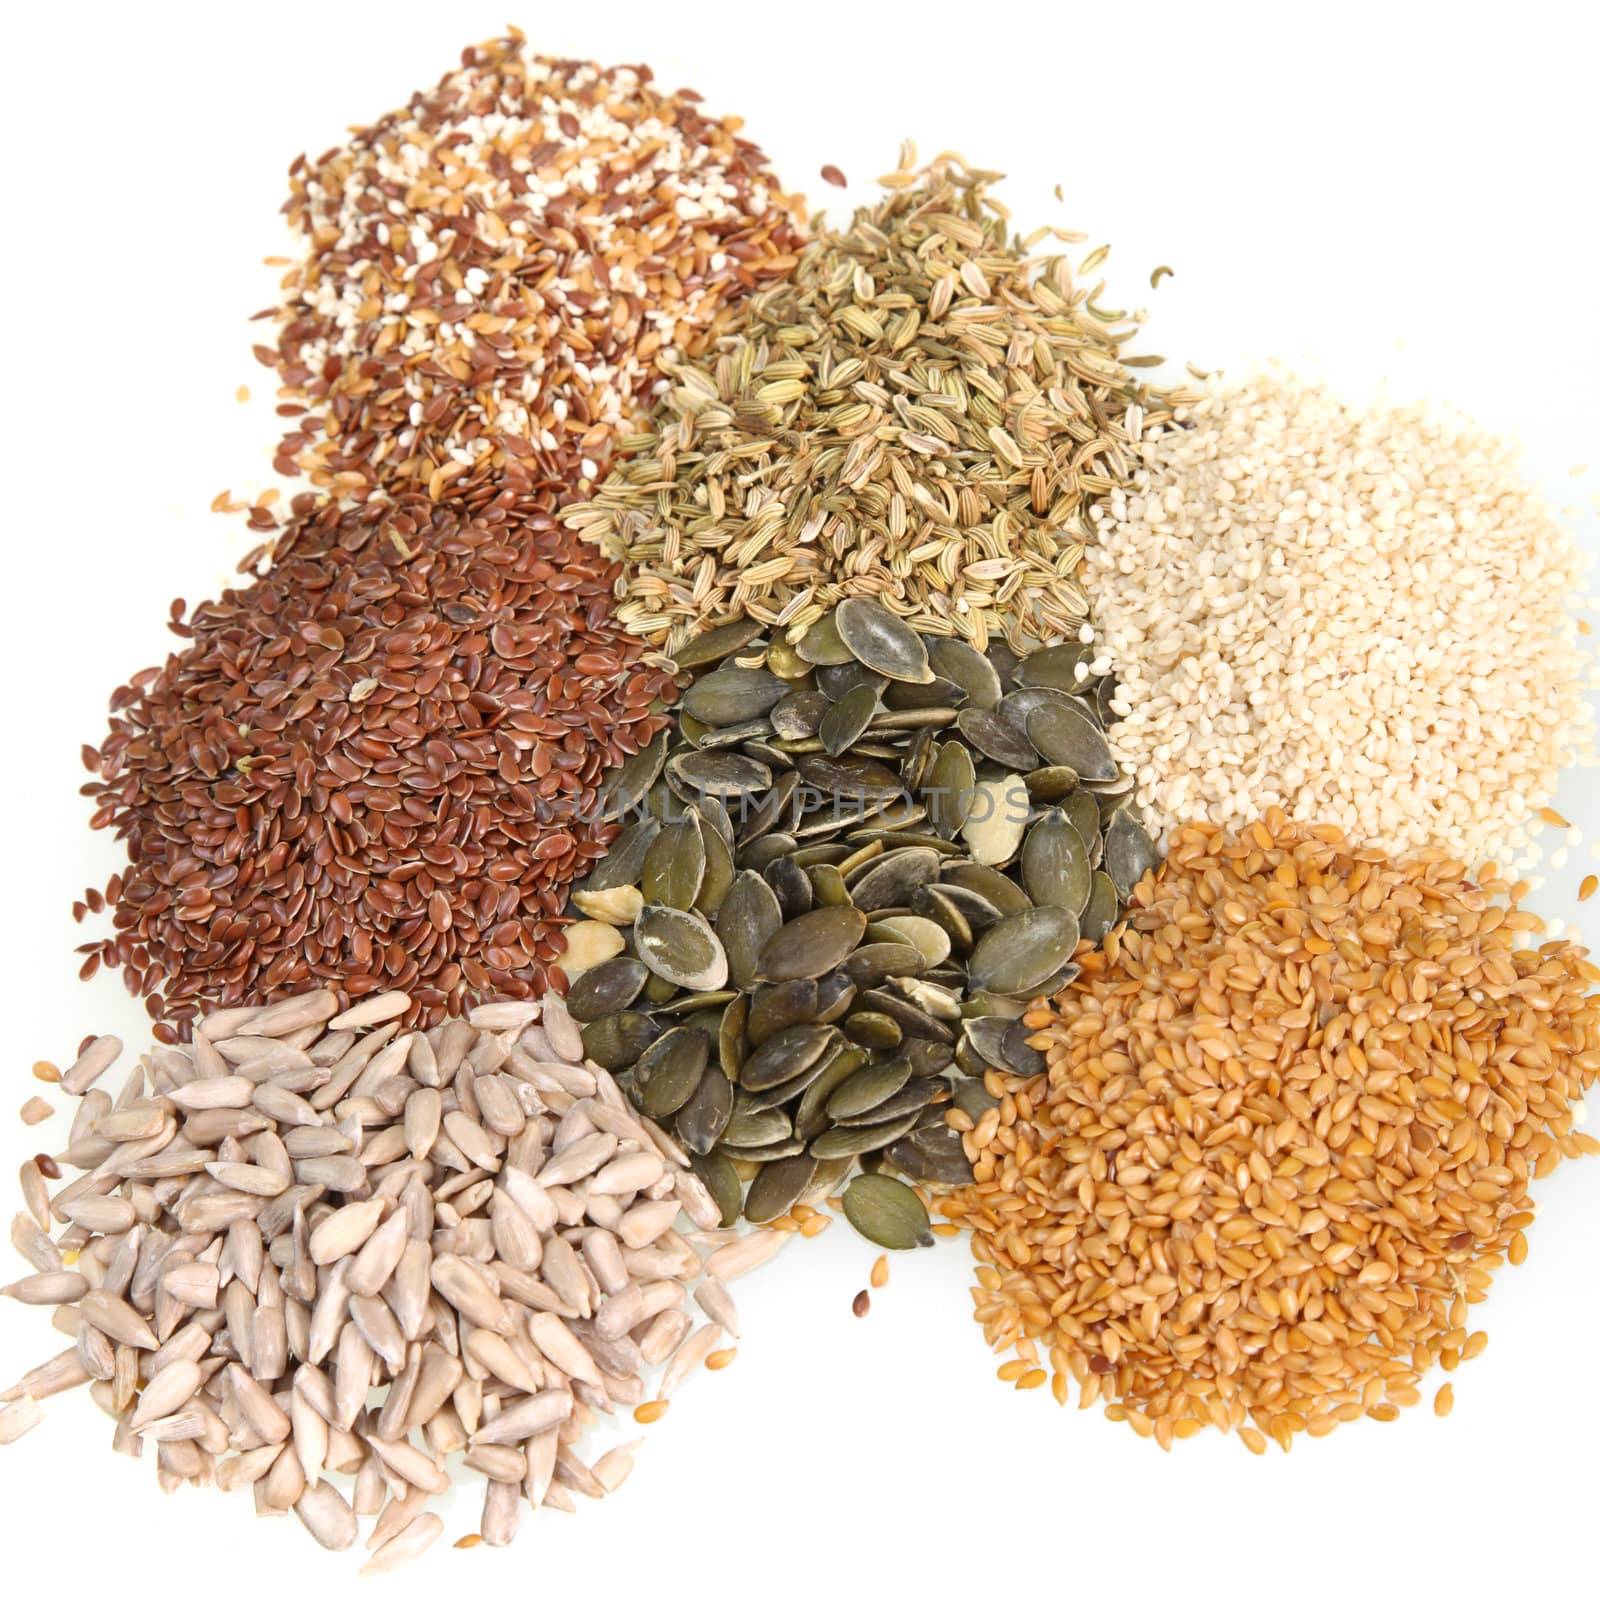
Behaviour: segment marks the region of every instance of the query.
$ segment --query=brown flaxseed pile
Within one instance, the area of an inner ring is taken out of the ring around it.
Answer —
[[[701,352],[731,320],[733,302],[792,268],[800,211],[780,190],[757,147],[736,136],[742,119],[704,115],[692,90],[669,95],[653,87],[649,69],[536,58],[516,33],[463,51],[461,68],[316,160],[293,163],[287,216],[307,242],[303,260],[290,272],[276,345],[256,349],[283,377],[281,415],[298,418],[278,449],[279,470],[307,474],[314,487],[358,498],[398,483],[450,498],[492,485],[521,502],[549,506],[599,474],[616,429],[647,396],[663,355]]]
[[[609,622],[612,569],[545,516],[490,505],[476,516],[414,496],[409,507],[378,502],[343,511],[301,496],[267,576],[200,605],[174,627],[188,646],[115,692],[109,737],[86,753],[95,825],[126,840],[130,864],[106,888],[116,932],[85,947],[85,974],[112,965],[174,1038],[204,1006],[254,1004],[322,983],[344,998],[397,987],[411,993],[410,1024],[425,1026],[488,995],[517,999],[543,993],[546,963],[560,952],[564,886],[600,856],[616,828],[598,823],[594,799],[602,773],[654,737],[677,690],[667,675],[639,663],[639,644]]]
[[[1484,1298],[1496,1267],[1525,1258],[1530,1180],[1600,1145],[1574,1130],[1575,1106],[1600,1069],[1600,973],[1569,943],[1519,948],[1540,923],[1437,849],[1398,859],[1348,846],[1335,828],[1300,828],[1277,811],[1234,836],[1200,825],[1177,832],[1165,868],[1138,886],[1127,925],[1082,959],[1083,975],[1053,1002],[1028,1012],[1049,1071],[1037,1078],[989,1076],[1000,1103],[966,1134],[977,1182],[943,1203],[975,1232],[977,1320],[1019,1378],[1039,1370],[1038,1344],[1048,1345],[1058,1400],[1076,1379],[1082,1398],[1166,1445],[1208,1424],[1235,1429],[1253,1450],[1365,1415],[1388,1421],[1417,1400],[1420,1377],[1437,1362],[1450,1371],[1487,1341],[1465,1329],[1468,1307]]]

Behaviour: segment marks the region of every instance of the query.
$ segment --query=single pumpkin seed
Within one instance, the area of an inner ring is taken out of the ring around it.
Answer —
[[[1036,905],[1056,905],[1079,915],[1085,910],[1090,896],[1092,875],[1083,839],[1063,811],[1054,810],[1033,824],[1024,842],[1020,858],[1021,877],[1029,895]]]
[[[811,1153],[821,1158],[830,1159],[848,1156],[858,1156],[887,1147],[912,1129],[917,1116],[913,1114],[894,1122],[851,1127],[834,1126],[811,1141],[808,1147]]]
[[[999,994],[1021,994],[1048,979],[1069,961],[1080,937],[1077,919],[1070,911],[1054,906],[1039,906],[999,922],[979,939],[969,963],[969,981],[973,991],[989,990]]]
[[[910,1076],[910,1063],[902,1057],[871,1064],[856,1072],[833,1093],[826,1106],[829,1118],[835,1122],[867,1111],[887,1100],[906,1084]]]
[[[967,705],[984,710],[992,710],[1002,696],[1000,677],[992,663],[965,641],[953,638],[935,638],[928,642],[929,661],[934,672],[962,687]]]
[[[1102,870],[1093,874],[1089,901],[1081,919],[1080,933],[1082,937],[1098,945],[1115,924],[1119,897],[1113,880]]]
[[[738,873],[717,912],[716,928],[727,956],[730,982],[742,991],[748,989],[754,981],[760,954],[783,925],[783,915],[777,895],[759,873],[747,870]]]
[[[855,745],[865,731],[880,706],[877,688],[866,683],[852,689],[832,705],[820,721],[817,732],[825,752],[833,758],[841,755]]]
[[[861,1175],[848,1184],[843,1196],[844,1214],[856,1231],[881,1248],[899,1250],[931,1245],[933,1241],[927,1212],[921,1201],[909,1187],[895,1179],[880,1175]]]
[[[720,1222],[723,1227],[733,1227],[740,1215],[742,1183],[729,1157],[719,1151],[714,1150],[706,1155],[691,1154],[690,1168],[700,1179],[720,1211]]]
[[[646,856],[639,886],[645,903],[672,907],[685,912],[691,910],[701,889],[706,867],[706,848],[703,835],[704,823],[697,812],[691,811],[678,818],[663,824]]]
[[[1030,803],[1025,784],[1019,774],[1011,773],[999,778],[981,782],[976,786],[972,807],[960,833],[973,861],[978,865],[996,867],[1012,861],[1023,840],[1030,811]]]
[[[814,1180],[818,1164],[818,1158],[806,1152],[767,1163],[751,1183],[744,1201],[744,1216],[750,1223],[758,1225],[770,1222],[787,1213],[800,1199]]]
[[[1039,765],[1039,756],[1033,745],[996,712],[969,707],[961,711],[957,724],[958,731],[976,751],[987,759],[1014,771],[1026,773]]]
[[[1111,819],[1105,830],[1105,870],[1113,885],[1119,900],[1126,901],[1145,874],[1159,866],[1159,855],[1148,834],[1127,812],[1119,811]]]
[[[894,849],[870,864],[849,882],[850,896],[857,909],[866,912],[908,905],[916,888],[937,880],[942,859],[936,850],[925,848]]]
[[[694,1027],[682,1026],[668,1030],[644,1052],[634,1066],[635,1096],[642,1110],[653,1119],[662,1120],[676,1113],[690,1100],[704,1075],[709,1056],[710,1040],[704,1031]]]
[[[674,1125],[678,1137],[692,1154],[704,1156],[709,1154],[723,1136],[732,1112],[734,1097],[733,1085],[723,1071],[705,1070],[693,1093],[678,1112]]]
[[[785,925],[766,944],[759,959],[758,974],[769,981],[791,978],[819,978],[836,968],[860,943],[867,925],[866,915],[856,907],[830,906],[801,915]]]
[[[714,990],[724,986],[728,977],[728,957],[710,926],[700,914],[664,906],[645,906],[634,927],[636,953],[651,971],[669,982],[694,990]]]
[[[741,1086],[750,1091],[770,1090],[793,1080],[815,1065],[825,1052],[836,1046],[839,1036],[837,1029],[829,1025],[802,1024],[782,1030],[751,1051],[741,1073]]]
[[[1026,719],[1027,738],[1047,764],[1071,767],[1083,782],[1114,779],[1119,775],[1115,759],[1103,734],[1086,718],[1064,704],[1041,704],[1028,712]]]
[[[696,635],[679,647],[673,662],[679,671],[686,671],[714,663],[736,654],[763,632],[763,624],[751,618],[741,618]]]
[[[684,711],[711,727],[729,726],[765,717],[789,691],[789,684],[766,670],[735,667],[722,667],[696,680],[685,692],[681,704]]]
[[[855,660],[888,678],[909,683],[927,683],[932,676],[927,649],[922,639],[910,625],[874,601],[852,596],[840,602],[833,614],[837,635]]]
[[[619,956],[590,968],[573,981],[567,995],[567,1009],[575,1021],[585,1024],[624,1010],[638,998],[650,974],[642,962],[626,956]]]
[[[582,1032],[585,1054],[599,1065],[613,1072],[630,1067],[661,1032],[661,1026],[649,1015],[635,1011],[623,1011],[599,1019],[584,1026]]]

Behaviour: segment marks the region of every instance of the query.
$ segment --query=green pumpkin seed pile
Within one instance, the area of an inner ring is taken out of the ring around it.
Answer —
[[[932,1242],[921,1201],[896,1176],[938,1186],[971,1180],[959,1133],[943,1120],[951,1102],[976,1119],[993,1103],[981,1084],[985,1070],[1039,1071],[1020,1018],[1026,1001],[1070,982],[1079,938],[1100,941],[1157,852],[1126,806],[1132,781],[1117,770],[1103,731],[1111,683],[1082,675],[1088,647],[1061,643],[1020,657],[996,640],[984,654],[956,638],[925,639],[875,601],[848,598],[792,645],[743,620],[699,636],[681,650],[677,666],[693,674],[672,729],[613,774],[603,803],[625,830],[570,900],[573,913],[617,929],[623,951],[573,974],[568,999],[590,1057],[613,1072],[639,1109],[676,1129],[729,1222],[769,1222],[862,1169],[844,1198],[847,1217],[885,1249]]]

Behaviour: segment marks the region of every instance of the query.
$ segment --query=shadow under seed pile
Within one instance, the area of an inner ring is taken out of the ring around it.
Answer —
[[[98,961],[117,968],[172,1039],[206,1006],[262,1002],[314,983],[351,998],[384,987],[410,992],[413,1024],[426,1025],[490,995],[521,999],[544,992],[547,963],[560,953],[564,886],[601,855],[615,828],[599,823],[592,799],[607,768],[649,743],[676,688],[609,619],[610,568],[547,519],[495,512],[469,520],[436,506],[430,520],[379,505],[351,511],[303,510],[281,539],[273,569],[253,584],[200,605],[178,630],[193,642],[113,695],[111,732],[98,751],[85,747],[96,826],[126,839],[130,864],[107,888],[116,932],[87,950],[86,977]]]

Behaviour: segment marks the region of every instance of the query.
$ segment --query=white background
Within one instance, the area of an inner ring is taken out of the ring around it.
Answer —
[[[663,84],[696,86],[714,109],[740,111],[788,184],[836,210],[864,198],[906,134],[1013,174],[1005,193],[1024,227],[1052,220],[1112,241],[1109,303],[1151,307],[1151,347],[1207,368],[1277,354],[1363,389],[1386,375],[1527,439],[1532,465],[1583,510],[1591,547],[1599,476],[1565,475],[1598,451],[1594,7],[1131,4],[607,4],[532,7],[518,19],[546,51],[655,64]],[[1491,1594],[1593,1568],[1600,1161],[1545,1183],[1530,1256],[1478,1315],[1490,1352],[1458,1374],[1455,1417],[1359,1425],[1256,1461],[1232,1439],[1197,1438],[1168,1456],[1101,1418],[1002,1388],[968,1309],[969,1260],[960,1240],[901,1260],[864,1322],[849,1315],[874,1253],[840,1227],[742,1286],[747,1328],[739,1362],[684,1389],[617,1498],[535,1518],[510,1553],[436,1551],[388,1586],[419,1596],[448,1581],[515,1585],[562,1596],[893,1591],[952,1596],[988,1583],[1054,1594],[1251,1591]],[[5,605],[4,968],[10,1017],[4,1168],[61,1139],[65,1117],[28,1131],[15,1120],[35,1057],[65,1058],[90,1030],[141,1036],[142,1017],[112,975],[80,987],[68,903],[118,864],[110,842],[88,835],[78,744],[101,738],[110,688],[167,650],[166,602],[214,593],[250,540],[206,508],[218,490],[266,488],[276,420],[244,317],[273,300],[284,168],[449,70],[461,45],[499,30],[501,6],[231,2],[188,9],[141,5],[10,8],[3,28],[8,142],[5,190]],[[247,1495],[158,1494],[152,1466],[109,1454],[110,1425],[82,1391],[49,1402],[47,1423],[0,1456],[9,1584],[145,1597],[221,1581],[236,1600],[346,1581],[357,1563],[316,1550],[293,1520],[253,1525]],[[44,1312],[0,1302],[0,1379],[60,1347]],[[1570,918],[1587,840],[1537,902]],[[1573,778],[1559,803],[1600,836],[1595,787]],[[845,202],[815,177],[826,161],[856,180]],[[449,1538],[476,1525],[475,1494],[451,1507]]]

